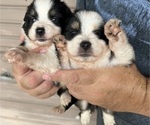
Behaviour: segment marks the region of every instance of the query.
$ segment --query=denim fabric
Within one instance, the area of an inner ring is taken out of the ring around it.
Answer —
[[[116,124],[117,125],[150,125],[150,118],[148,117],[143,116],[141,115],[130,113],[120,113],[116,112],[114,113]],[[102,116],[101,108],[98,108],[97,112],[98,110],[97,121],[97,125],[103,125],[103,121]]]

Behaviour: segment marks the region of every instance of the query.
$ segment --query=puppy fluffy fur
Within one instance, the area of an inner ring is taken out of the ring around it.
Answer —
[[[107,66],[126,65],[124,66],[131,64],[134,57],[134,53],[132,48],[128,42],[127,38],[125,33],[120,26],[120,21],[116,19],[112,19],[104,25],[103,19],[96,12],[88,11],[80,11],[76,13],[72,17],[70,9],[63,3],[58,0],[34,0],[28,8],[24,20],[22,27],[25,37],[25,41],[24,46],[20,46],[9,50],[5,53],[5,57],[7,58],[9,62],[13,62],[25,65],[31,68],[42,72],[51,73],[56,71],[61,68],[59,62],[56,51],[55,45],[56,45],[60,55],[61,65],[63,69],[91,68],[95,68]],[[92,111],[94,106],[90,104],[84,100],[78,100],[71,96],[66,88],[63,88],[58,91],[58,93],[61,97],[61,105],[53,109],[57,112],[63,112],[68,109],[71,105],[75,103],[77,107],[81,110],[80,114],[81,124],[85,125],[89,124]],[[108,125],[113,125],[115,122],[111,111],[107,111],[103,112],[104,119],[104,123]],[[32,52],[32,50],[41,46],[44,47],[48,47],[48,51],[43,54],[39,54]],[[66,42],[62,36],[57,37],[54,44],[52,39],[56,35],[61,33],[65,35]],[[66,20],[71,17],[67,26],[66,25]]]
[[[56,72],[60,67],[60,66],[56,50],[56,48],[53,42],[53,37],[59,34],[63,33],[63,30],[66,24],[66,21],[71,14],[72,14],[70,10],[66,5],[65,3],[60,1],[61,0],[34,0],[28,8],[24,18],[24,21],[22,25],[22,31],[25,37],[25,41],[24,42],[21,46],[13,48],[9,50],[5,53],[5,56],[8,61],[12,63],[13,62],[28,66],[32,69],[43,72],[50,73]],[[48,49],[47,53],[42,54],[38,54],[33,52],[32,50],[40,47],[47,47]]]
[[[121,21],[117,19],[113,19],[109,20],[105,25],[103,21],[103,20],[99,14],[95,12],[91,11],[80,11],[75,13],[73,17],[70,20],[67,26],[64,34],[66,41],[65,43],[63,40],[57,41],[56,39],[56,45],[60,53],[61,57],[60,56],[62,67],[65,69],[79,69],[77,68],[93,69],[102,67],[121,66],[129,66],[132,62],[134,59],[134,52],[132,47],[128,42],[127,36],[123,30],[120,26]],[[90,121],[90,117],[93,110],[93,106],[84,100],[77,100],[75,103],[80,110],[81,110],[80,115],[81,122],[83,125],[87,125]],[[103,110],[103,117],[105,125],[114,125],[115,123],[114,116],[113,118],[113,113],[109,110]],[[62,110],[63,106],[59,106],[56,110]],[[67,94],[68,98],[72,98],[71,97],[71,95]],[[71,100],[72,99],[68,100],[68,104],[70,104]]]

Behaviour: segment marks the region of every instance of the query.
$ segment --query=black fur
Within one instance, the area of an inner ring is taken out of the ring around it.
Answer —
[[[71,16],[69,22],[68,20],[68,24],[65,29],[64,35],[67,40],[71,40],[77,35],[81,33],[81,23],[79,19],[76,14],[77,13],[83,10],[75,10],[74,15],[75,16]],[[100,25],[102,26],[98,26],[100,27],[94,31],[93,31],[97,36],[99,39],[103,39],[106,44],[108,45],[108,40],[104,33],[104,25]],[[79,24],[79,28],[77,29],[72,28],[71,25],[73,22],[78,22]]]
[[[65,3],[60,1],[61,0],[50,0],[53,1],[53,5],[51,9],[49,10],[48,15],[49,19],[57,26],[61,28],[61,32],[64,32],[64,29],[66,25],[66,23],[69,18],[72,14],[71,10],[69,8]],[[24,30],[26,35],[28,36],[28,34],[29,30],[35,21],[38,20],[38,13],[36,11],[34,4],[35,0],[28,6],[27,11],[24,18],[24,25],[23,23],[22,27]],[[55,11],[55,15],[54,15],[50,12]]]
[[[68,7],[64,2],[60,2],[60,0],[52,0],[54,1],[54,5],[52,7],[49,12],[49,17],[51,21],[52,19],[52,22],[56,25],[61,27],[62,31],[61,31],[63,34],[66,24],[71,16],[72,16],[72,12],[71,11]],[[50,12],[55,11],[56,14],[54,15]]]
[[[77,35],[81,33],[81,24],[79,19],[74,15],[75,16],[70,17],[70,19],[67,26],[66,26],[64,35],[67,40],[71,40]],[[70,25],[74,22],[78,22],[79,24],[79,28],[78,29],[70,27],[72,26]]]
[[[71,102],[66,106],[64,106],[65,110],[65,111],[69,109],[71,106],[77,102],[77,99],[71,95]],[[57,93],[59,96],[60,96],[67,91],[69,90],[66,88],[60,88]]]
[[[26,35],[28,36],[28,34],[29,30],[35,21],[38,20],[38,15],[35,9],[34,2],[32,2],[31,5],[28,6],[27,11],[24,18],[24,25],[23,23],[22,27],[24,30]]]
[[[106,44],[108,45],[109,42],[107,38],[104,33],[104,25],[101,26],[96,30],[94,32],[97,36],[99,39],[103,39]]]
[[[21,46],[25,46],[26,42],[24,41],[19,45]]]

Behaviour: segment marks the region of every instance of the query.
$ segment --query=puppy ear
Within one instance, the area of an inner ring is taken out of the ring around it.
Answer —
[[[23,21],[26,21],[28,16],[27,15],[29,14],[26,13],[23,19]]]
[[[26,12],[23,20],[25,21],[29,19],[28,18],[32,9],[34,5],[35,0],[27,7],[27,12]]]

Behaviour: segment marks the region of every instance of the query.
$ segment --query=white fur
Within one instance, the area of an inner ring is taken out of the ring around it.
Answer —
[[[56,51],[56,49],[53,43],[52,44],[52,39],[55,35],[60,34],[61,28],[57,26],[49,19],[48,14],[49,11],[53,5],[53,4],[52,0],[35,0],[34,2],[34,6],[36,11],[38,15],[38,19],[36,20],[35,21],[29,30],[28,37],[25,33],[23,29],[22,28],[25,38],[25,47],[23,48],[27,48],[29,51],[28,53],[24,51],[23,52],[21,48],[15,48],[11,50],[9,50],[6,54],[6,58],[10,61],[21,63],[37,71],[40,71],[46,73],[53,73],[60,69],[60,66]],[[44,42],[38,41],[38,39],[36,37],[36,29],[40,27],[42,27],[45,29],[45,33],[44,37],[45,41]],[[48,49],[46,53],[41,54],[32,52],[33,48],[34,49],[39,47],[48,47]],[[15,56],[11,56],[14,52],[15,54]],[[17,61],[19,60],[19,62]],[[19,59],[18,58],[19,56]]]
[[[51,0],[36,0],[35,3],[36,10],[38,14],[39,19],[38,17],[38,19],[41,21],[45,22],[45,21],[49,22],[48,13],[53,4]]]
[[[87,111],[83,111],[81,114],[81,118],[80,118],[82,125],[88,125],[90,123],[91,115],[91,111],[89,110],[85,110]]]
[[[99,14],[92,11],[87,11],[89,12],[85,11],[80,11],[82,12],[78,13],[77,14],[80,20],[81,24],[81,29],[82,33],[81,34],[86,36],[90,36],[91,38],[91,34],[94,29],[99,28],[97,27],[103,24],[103,20],[101,16]],[[89,21],[89,16],[91,18]]]
[[[59,70],[60,69],[60,65],[58,60],[57,55],[55,51],[55,47],[53,43],[48,49],[46,53],[40,54],[32,53],[27,56],[25,64],[29,67],[35,70],[40,71],[46,73],[53,73]]]
[[[113,47],[116,58],[115,58],[110,61],[109,59],[111,52],[109,47],[108,47],[103,40],[98,38],[93,32],[95,30],[104,23],[101,17],[101,16],[96,13],[92,11],[88,12],[86,11],[82,11],[77,14],[80,20],[81,24],[81,33],[76,36],[71,40],[68,40],[67,43],[67,51],[68,51],[72,68],[94,68],[107,66],[124,65],[128,65],[132,63],[132,59],[134,59],[134,52],[132,47],[128,42],[125,34],[124,37],[121,32],[119,35],[122,35],[123,39],[125,39],[125,41],[121,41],[122,39],[115,43],[114,47]],[[92,53],[90,57],[83,57],[79,56],[80,43],[83,41],[90,41]]]
[[[60,97],[60,104],[64,106],[67,106],[71,101],[71,96],[68,91],[64,92]]]
[[[45,34],[44,36],[47,41],[43,42],[46,43],[48,43],[51,38],[56,35],[60,33],[61,31],[60,27],[57,26],[49,19],[48,14],[49,11],[53,5],[53,2],[50,0],[35,0],[35,3],[34,3],[36,11],[38,15],[38,19],[36,20],[32,26],[29,31],[29,39],[24,32],[23,30],[23,32],[27,40],[31,40],[35,43],[33,44],[37,44],[42,45],[43,43],[38,41],[36,37],[36,29],[40,27],[43,27],[45,30]]]
[[[40,46],[48,44],[49,45],[50,43],[50,45],[47,52],[43,54],[30,54],[26,60],[27,60],[26,62],[27,66],[28,66],[33,69],[36,70],[48,73],[52,73],[57,71],[60,67],[56,52],[54,44],[52,42],[52,37],[58,34],[60,34],[61,28],[57,26],[49,19],[48,14],[49,11],[53,5],[53,4],[52,0],[35,0],[34,4],[35,6],[36,11],[38,15],[38,19],[35,21],[29,31],[29,38],[24,34],[26,37],[26,47],[30,50],[34,49]],[[42,27],[45,29],[45,33],[44,38],[45,36],[46,41],[42,42],[39,42],[36,37],[36,30],[38,27]],[[44,61],[41,61],[42,60]],[[32,63],[33,62],[35,63]]]
[[[77,35],[76,37],[69,41],[67,41],[67,49],[70,55],[71,56],[75,59],[79,61],[85,61],[86,59],[86,62],[95,61],[96,58],[97,60],[97,57],[101,56],[101,52],[102,54],[104,50],[105,52],[107,48],[106,46],[102,39],[98,39],[98,38],[93,32],[96,28],[97,30],[99,26],[103,24],[103,20],[102,20],[101,16],[96,13],[92,11],[89,12],[83,11],[79,13],[78,14],[81,24],[81,34]],[[78,51],[80,47],[80,43],[85,40],[90,41],[92,44],[92,49],[93,53],[92,54],[93,56],[87,58],[83,58],[78,56]],[[89,19],[90,17],[90,21]]]
[[[84,100],[80,100],[80,105],[81,105],[83,110],[87,110],[86,109],[88,105],[88,102]]]
[[[113,114],[109,113],[107,113],[103,111],[103,113],[102,111],[103,115],[104,125],[115,125],[115,120]]]

